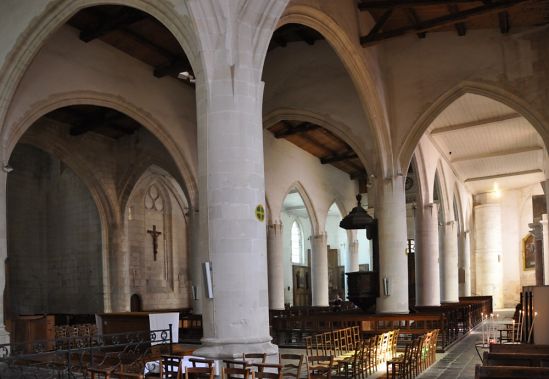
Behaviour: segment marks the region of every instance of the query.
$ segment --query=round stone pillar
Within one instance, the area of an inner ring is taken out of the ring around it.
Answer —
[[[358,272],[359,270],[359,242],[360,241],[356,240],[351,241],[348,251],[349,253],[349,267],[348,272]]]
[[[548,214],[543,214],[540,222],[542,225],[543,231],[542,229],[543,247],[543,273],[544,285],[549,285],[549,235],[548,218]]]
[[[380,296],[377,300],[376,309],[378,313],[409,313],[408,296],[408,282],[407,241],[406,208],[403,176],[397,176],[393,178],[378,181],[375,215],[378,220],[379,232],[379,254]]]
[[[4,323],[4,291],[6,284],[6,276],[5,263],[7,256],[7,219],[6,215],[7,189],[7,173],[0,169],[0,344],[9,343],[10,341],[9,333],[6,331]]]
[[[312,306],[329,306],[328,265],[327,240],[326,234],[320,234],[318,235],[311,236],[311,278],[312,300]]]
[[[416,210],[415,219],[416,228],[415,241],[415,261],[416,283],[416,305],[421,306],[440,306],[439,247],[438,218],[438,204],[432,203],[425,206],[418,206]]]
[[[190,242],[191,251],[189,256],[190,266],[191,268],[190,277],[192,285],[191,290],[192,310],[194,314],[202,314],[202,304],[204,296],[204,283],[202,266],[202,262],[207,261],[207,256],[206,252],[199,248],[199,216],[198,212],[195,210],[190,213],[191,243]]]
[[[471,296],[471,253],[470,248],[471,244],[470,237],[470,231],[466,231],[462,233],[463,253],[463,265],[462,269],[464,270],[463,296]]]
[[[491,295],[493,298],[493,304],[494,308],[500,308],[503,306],[502,291],[502,270],[501,255],[502,251],[501,244],[501,211],[499,203],[490,203],[488,204],[478,205],[474,207],[475,228],[475,255],[476,277],[476,293],[479,295]]]
[[[263,83],[252,78],[261,76],[253,68],[242,63],[230,67],[225,61],[224,50],[216,51],[220,55],[211,62],[214,72],[206,90],[197,85],[198,121],[199,225],[200,250],[204,255],[203,270],[211,280],[212,293],[204,289],[202,304],[203,332],[202,347],[196,351],[195,355],[218,359],[239,357],[248,352],[264,352],[270,355],[278,353],[277,347],[270,342],[268,278],[266,245],[263,136],[261,112],[263,89]]]
[[[274,222],[276,223],[268,225],[267,234],[268,276],[269,300],[269,308],[279,310],[284,309],[284,281],[283,258],[283,224]]]
[[[458,252],[457,229],[458,226],[456,221],[450,221],[443,225],[443,246],[440,258],[440,274],[441,288],[440,299],[441,303],[455,303],[459,302]]]

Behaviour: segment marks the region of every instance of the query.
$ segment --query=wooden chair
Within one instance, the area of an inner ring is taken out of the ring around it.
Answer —
[[[181,379],[183,374],[182,370],[183,370],[182,364],[183,360],[183,356],[175,355],[161,355],[160,366],[160,379]]]
[[[262,379],[282,379],[282,374],[283,374],[282,370],[283,366],[279,364],[265,363],[254,363],[252,366],[257,370],[253,373],[255,378]]]
[[[227,369],[226,378],[235,379],[240,379],[244,378],[244,374],[236,370],[250,370],[250,366],[249,362],[242,360],[231,360],[227,359],[222,361],[225,365],[225,369]]]
[[[285,378],[292,378],[299,379],[300,377],[304,356],[301,354],[280,354],[279,358],[279,362],[282,366],[282,376]]]
[[[114,366],[110,368],[87,368],[87,372],[90,376],[91,379],[110,379],[112,374],[114,370]]]
[[[214,367],[209,365],[206,367],[190,367],[186,368],[185,375],[185,379],[214,379]]]
[[[254,379],[255,377],[253,371],[249,370],[251,369],[249,368],[224,367],[222,371],[222,379],[232,379],[236,378],[243,379],[250,379],[248,378]]]
[[[307,356],[307,379],[331,379],[331,377],[334,361],[333,356]]]
[[[387,371],[386,378],[406,378],[411,377],[411,362],[413,351],[413,346],[414,342],[413,342],[406,345],[404,354],[396,357],[386,362]]]
[[[192,367],[204,367],[198,365],[207,365],[207,367],[213,367],[215,362],[211,359],[201,358],[189,358],[188,362],[192,364]]]
[[[243,353],[243,360],[248,362],[251,363],[265,363],[267,355],[266,353]]]

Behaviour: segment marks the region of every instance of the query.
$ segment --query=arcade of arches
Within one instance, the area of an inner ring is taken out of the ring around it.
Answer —
[[[90,314],[104,312],[190,308],[203,318],[202,356],[223,357],[247,351],[277,351],[269,335],[269,310],[292,305],[327,306],[334,297],[347,295],[346,272],[375,270],[391,284],[391,292],[378,297],[375,310],[380,313],[407,313],[410,306],[457,302],[460,296],[492,295],[496,308],[515,307],[522,286],[549,284],[549,248],[546,186],[549,169],[546,144],[549,140],[549,38],[538,15],[547,13],[547,3],[536,1],[502,10],[510,21],[505,29],[492,13],[407,34],[402,12],[445,14],[449,7],[411,0],[404,10],[395,1],[309,0],[51,0],[39,2],[4,1],[1,5],[0,74],[0,278],[3,312],[2,341],[9,340],[10,319],[23,314]],[[362,194],[362,204],[378,221],[379,261],[363,231],[339,229],[339,221],[356,206],[356,193]],[[202,263],[211,262],[213,297],[207,297],[203,287]],[[408,254],[414,248],[414,296],[409,297]],[[394,7],[394,15],[386,20],[382,8]],[[541,239],[544,253],[529,249]],[[470,0],[469,8],[484,2]]]

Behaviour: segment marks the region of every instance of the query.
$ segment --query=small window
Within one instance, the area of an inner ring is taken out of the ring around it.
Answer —
[[[292,225],[291,232],[291,245],[292,259],[292,263],[300,264],[303,263],[303,237],[301,229],[298,223],[294,221]]]

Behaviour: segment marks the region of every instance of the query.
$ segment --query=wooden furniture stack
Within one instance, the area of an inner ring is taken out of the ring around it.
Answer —
[[[483,364],[475,366],[475,379],[481,379],[518,378],[539,379],[544,378],[549,378],[549,345],[511,344],[491,344],[488,352],[483,353]]]

